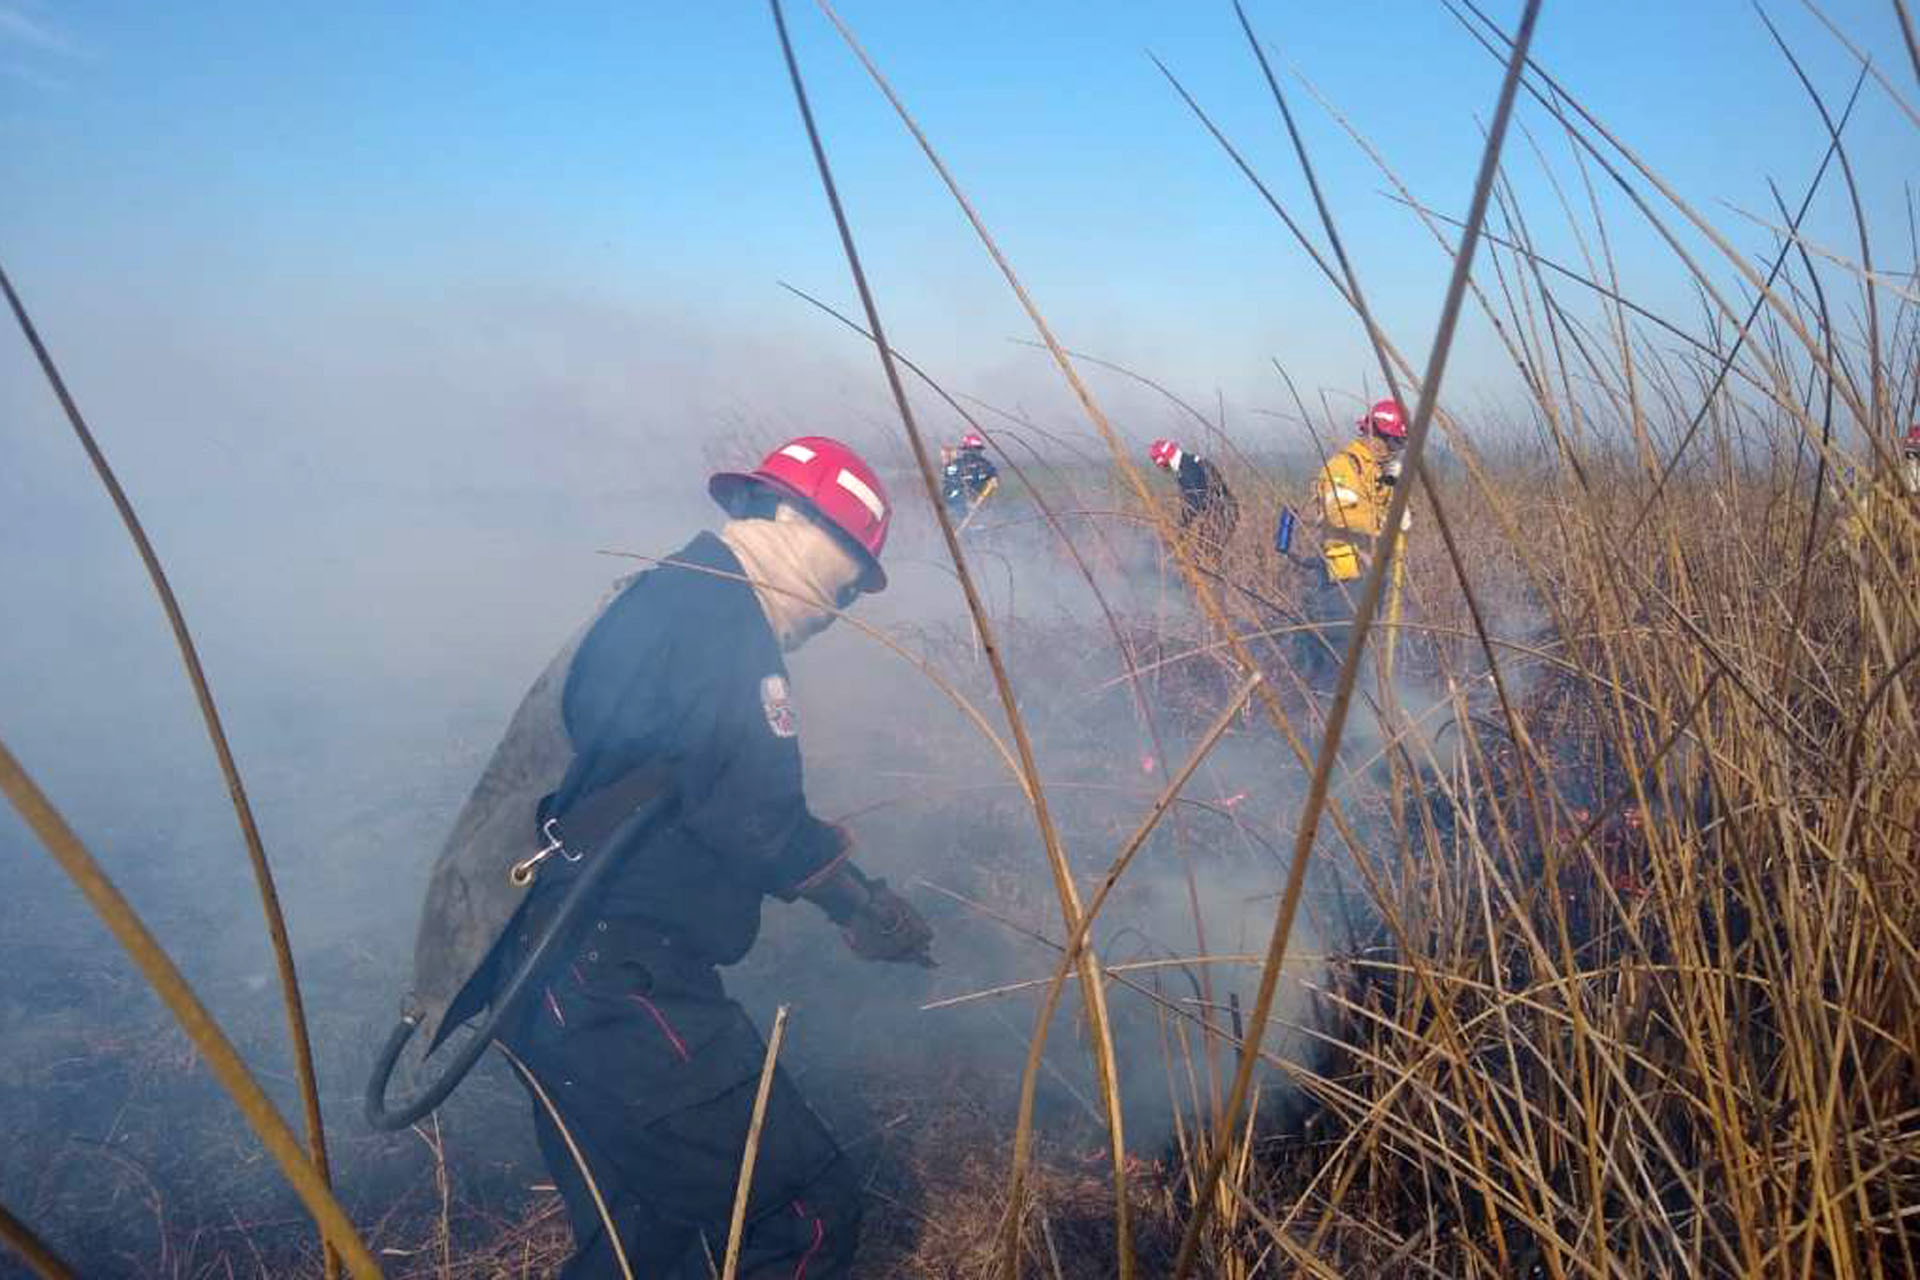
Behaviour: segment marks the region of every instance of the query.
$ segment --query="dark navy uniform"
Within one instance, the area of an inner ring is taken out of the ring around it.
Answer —
[[[1215,464],[1182,450],[1176,474],[1181,501],[1180,527],[1184,531],[1195,531],[1216,547],[1223,545],[1232,534],[1238,520],[1238,503]]]
[[[636,1276],[705,1277],[722,1252],[765,1046],[755,1026],[725,991],[715,967],[737,962],[756,941],[765,896],[791,901],[806,881],[844,855],[844,837],[807,809],[794,719],[780,647],[752,589],[744,582],[665,565],[634,578],[583,638],[566,676],[562,713],[575,754],[564,781],[542,809],[568,839],[639,769],[663,770],[677,800],[667,824],[632,847],[595,852],[623,860],[569,948],[502,1037],[539,1077],[586,1157]],[[857,1185],[837,1144],[782,1070],[776,1077],[755,1169],[741,1275],[821,1278],[844,1274],[854,1251],[860,1210]],[[578,1249],[562,1275],[569,1278],[619,1275],[600,1215],[556,1125],[535,1099],[539,1142],[567,1205]],[[523,954],[566,886],[566,865],[557,858],[544,870],[506,947]],[[672,559],[739,575],[740,565],[720,538],[703,533]]]
[[[963,519],[997,476],[997,467],[981,448],[964,448],[957,451],[943,469],[943,496],[954,519]]]

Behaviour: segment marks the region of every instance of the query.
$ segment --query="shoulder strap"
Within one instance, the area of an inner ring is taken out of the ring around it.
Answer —
[[[589,851],[636,809],[668,791],[671,783],[670,771],[662,764],[649,762],[582,796],[571,804],[561,826],[562,835],[570,850]],[[541,805],[542,822],[552,799],[550,795]]]

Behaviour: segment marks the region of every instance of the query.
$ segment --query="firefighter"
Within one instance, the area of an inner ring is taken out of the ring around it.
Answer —
[[[1313,483],[1313,500],[1321,535],[1321,552],[1317,566],[1317,581],[1307,590],[1306,613],[1315,630],[1304,633],[1300,651],[1310,684],[1324,691],[1336,683],[1354,609],[1352,591],[1368,568],[1385,525],[1387,509],[1400,474],[1401,453],[1407,437],[1407,416],[1399,401],[1388,399],[1376,402],[1358,424],[1359,437],[1325,462]]]
[[[1177,481],[1181,503],[1179,526],[1182,533],[1196,536],[1204,548],[1217,555],[1232,535],[1238,519],[1238,503],[1215,464],[1183,448],[1173,440],[1162,438],[1152,442],[1148,451],[1149,458],[1157,466],[1173,474]]]
[[[997,487],[998,475],[996,466],[986,454],[986,440],[977,432],[970,431],[963,436],[956,447],[943,450],[943,497],[953,522],[962,524]]]
[[[856,867],[847,833],[809,812],[784,653],[792,652],[863,594],[885,587],[880,557],[892,514],[882,482],[855,452],[833,439],[803,436],[772,451],[754,472],[715,474],[708,489],[730,518],[717,535],[703,531],[662,565],[628,578],[531,690],[458,823],[443,862],[493,838],[564,853],[546,860],[473,989],[516,969],[552,920],[576,859],[618,857],[619,864],[498,1037],[527,1068],[538,1142],[566,1206],[576,1248],[563,1277],[702,1277],[724,1246],[765,1048],[749,1016],[728,996],[719,973],[754,946],[764,898],[805,899],[823,911],[861,959],[929,964],[930,930],[909,902]],[[832,1135],[782,1070],[775,1077],[757,1155],[740,1275],[823,1278],[848,1274],[860,1224],[859,1183]],[[459,893],[430,893],[416,968],[430,970],[438,920],[462,921]],[[641,802],[665,796],[668,816],[618,849],[597,847]],[[440,1035],[475,998],[469,990],[434,1022]]]

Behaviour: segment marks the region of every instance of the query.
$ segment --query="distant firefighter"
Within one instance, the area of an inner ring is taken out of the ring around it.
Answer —
[[[986,453],[986,440],[978,432],[967,432],[956,447],[943,451],[943,499],[955,524],[963,523],[998,487],[998,470]]]
[[[576,1247],[563,1278],[707,1276],[707,1250],[723,1249],[766,1047],[750,1017],[726,992],[719,970],[740,961],[757,941],[764,899],[813,902],[861,959],[929,964],[930,930],[911,904],[855,866],[848,834],[809,811],[785,658],[863,594],[886,586],[879,558],[893,513],[879,477],[851,448],[825,437],[799,437],[772,451],[753,472],[713,475],[708,490],[730,517],[718,533],[702,532],[664,564],[628,578],[555,658],[522,702],[434,866],[416,950],[415,1015],[430,1046],[483,1007],[524,989],[495,1036],[526,1068],[538,1143],[565,1204]],[[850,1273],[861,1213],[859,1177],[784,1068],[775,1073],[747,1211],[741,1276],[843,1277]]]
[[[1317,630],[1304,636],[1299,652],[1310,683],[1324,689],[1336,681],[1354,609],[1352,593],[1370,564],[1385,524],[1392,491],[1400,476],[1401,453],[1407,437],[1407,415],[1399,402],[1389,399],[1377,402],[1358,423],[1359,437],[1325,462],[1313,483],[1313,498],[1322,539],[1317,579],[1307,591],[1306,614]]]
[[[1238,522],[1238,503],[1215,464],[1183,448],[1173,440],[1163,438],[1153,441],[1148,450],[1150,460],[1159,467],[1172,473],[1177,480],[1181,502],[1179,525],[1182,532],[1197,535],[1204,545],[1216,552],[1226,544]]]

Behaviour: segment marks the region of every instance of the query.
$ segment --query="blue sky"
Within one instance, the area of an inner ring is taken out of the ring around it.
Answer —
[[[299,434],[307,459],[368,449],[366,434],[315,432],[314,419],[396,412],[384,438],[437,413],[494,422],[486,465],[512,469],[521,423],[593,450],[617,439],[628,411],[661,439],[845,412],[872,425],[878,370],[842,333],[775,288],[784,278],[844,303],[852,297],[763,5],[742,0],[694,4],[75,3],[0,0],[0,253],[93,404],[218,441],[232,458],[288,458],[260,442]],[[846,3],[842,10],[919,114],[1067,340],[1239,409],[1285,403],[1266,361],[1276,355],[1307,385],[1353,389],[1369,369],[1364,344],[1305,258],[1158,76],[1145,51],[1167,59],[1301,216],[1312,209],[1228,4]],[[1548,0],[1539,58],[1751,252],[1768,241],[1719,202],[1765,211],[1769,175],[1795,193],[1819,158],[1823,132],[1749,6],[1733,0]],[[1055,413],[1048,372],[1006,340],[1028,331],[932,173],[817,10],[795,2],[789,19],[895,343],[966,390]],[[1350,114],[1425,199],[1462,208],[1499,71],[1432,0],[1250,5],[1261,34]],[[1447,264],[1352,144],[1296,89],[1296,104],[1381,313],[1408,351],[1424,353]],[[1901,247],[1917,134],[1871,85],[1850,138],[1885,250]],[[1617,217],[1618,248],[1636,296],[1691,317],[1690,291],[1649,236]],[[1836,0],[1827,8],[1912,97],[1914,82],[1883,0]],[[1849,58],[1796,2],[1777,0],[1777,16],[1824,92],[1842,98],[1851,78]],[[1514,380],[1483,331],[1460,350],[1459,395],[1501,396]],[[1514,176],[1543,240],[1565,246],[1552,194],[1517,137]],[[1814,238],[1851,249],[1835,187]],[[424,430],[403,465],[430,467],[446,441]],[[1567,147],[1526,114],[1564,180]],[[0,377],[24,372],[8,338]],[[32,413],[17,386],[0,405]]]

